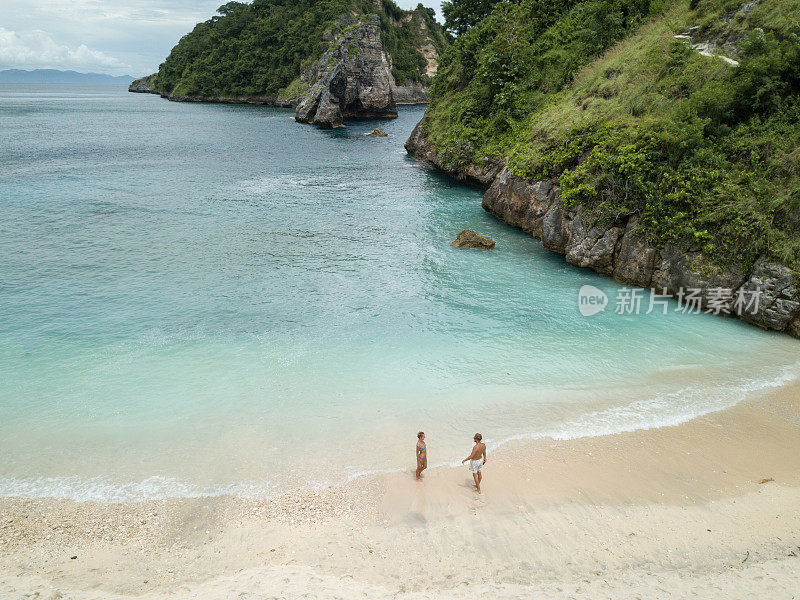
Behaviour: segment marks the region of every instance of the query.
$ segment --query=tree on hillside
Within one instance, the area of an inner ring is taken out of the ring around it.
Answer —
[[[478,23],[491,12],[495,4],[503,0],[446,0],[442,5],[442,12],[445,19],[445,28],[456,36],[463,34],[470,28]]]
[[[434,9],[425,6],[421,3],[418,3],[417,7],[414,10],[419,13],[427,13],[431,19],[435,19],[436,14]]]
[[[241,2],[233,1],[221,6],[217,10],[218,15],[226,16],[230,15],[241,9],[248,8],[248,5]]]

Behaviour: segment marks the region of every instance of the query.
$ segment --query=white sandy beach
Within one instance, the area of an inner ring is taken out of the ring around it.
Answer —
[[[508,446],[488,456],[482,498],[472,492],[468,470],[445,467],[430,469],[419,483],[411,473],[366,477],[328,490],[295,492],[259,501],[230,497],[119,504],[77,503],[69,501],[12,499],[0,500],[0,597],[61,599],[182,598],[226,599],[231,598],[522,598],[796,598],[800,591],[800,387],[794,384],[680,426],[570,441],[541,440]],[[429,440],[430,453],[435,457],[435,440]]]

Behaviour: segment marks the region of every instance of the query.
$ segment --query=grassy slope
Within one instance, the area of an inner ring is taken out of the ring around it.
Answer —
[[[576,32],[600,29],[588,20],[596,1],[578,3],[561,12],[544,33],[532,37],[539,45],[531,59],[511,61],[509,83],[494,84],[499,92],[489,93],[480,75],[489,55],[510,47],[497,25],[488,36],[484,23],[449,51],[433,89],[433,99],[425,127],[433,146],[451,162],[480,162],[489,154],[508,156],[511,170],[528,178],[559,177],[566,202],[580,204],[595,218],[608,220],[621,213],[639,212],[645,230],[656,244],[671,241],[700,249],[722,264],[735,259],[750,263],[761,253],[795,268],[800,267],[800,52],[800,0],[763,0],[747,18],[735,17],[727,24],[719,16],[739,8],[738,0],[700,0],[695,11],[683,1],[645,6],[607,38],[624,39],[606,51],[602,44],[575,43]],[[702,56],[672,37],[694,25],[703,25],[709,35],[722,33],[739,42],[741,67],[733,68],[720,59]],[[478,58],[469,78],[459,51],[471,46]],[[529,51],[532,44],[517,41],[516,56]]]
[[[192,32],[183,37],[160,67],[155,83],[159,90],[179,96],[247,96],[287,94],[297,90],[299,83],[296,79],[304,68],[314,63],[328,47],[323,35],[347,26],[340,18],[348,14],[352,20],[376,11],[374,3],[366,0],[255,0],[251,5],[233,1],[220,8],[220,15],[197,25]],[[402,81],[418,81],[424,78],[424,58],[416,49],[420,41],[419,29],[412,24],[393,25],[390,15],[398,19],[410,13],[400,10],[389,0],[384,0],[384,10],[381,14],[383,36],[387,38],[387,51],[392,55],[395,66],[395,76]],[[436,43],[445,43],[441,30],[424,8],[418,10],[419,16],[431,25]]]

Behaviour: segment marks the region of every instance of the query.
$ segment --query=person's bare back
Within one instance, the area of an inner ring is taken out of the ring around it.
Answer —
[[[484,459],[485,464],[486,445],[481,442],[477,442],[474,446],[470,455],[467,460],[473,460]]]

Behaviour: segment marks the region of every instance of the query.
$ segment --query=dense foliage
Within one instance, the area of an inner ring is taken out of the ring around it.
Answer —
[[[559,178],[565,200],[599,219],[611,219],[620,214],[639,213],[644,229],[655,243],[674,242],[701,250],[721,263],[739,259],[749,264],[761,253],[796,268],[800,266],[800,6],[800,0],[762,0],[749,15],[739,11],[740,0],[686,0],[666,6],[644,0],[626,3],[602,0],[542,2],[499,3],[490,16],[457,40],[444,56],[424,127],[433,145],[450,167],[484,161],[488,155],[508,156],[510,169],[527,178]],[[702,38],[728,41],[740,66],[701,54],[674,36],[697,24]]]
[[[475,26],[484,18],[489,15],[494,7],[501,0],[446,0],[442,5],[442,12],[445,19],[445,28],[450,32],[457,36],[465,33],[471,28]]]
[[[458,39],[442,58],[438,75],[432,86],[430,111],[431,139],[447,162],[454,166],[482,160],[484,155],[495,153],[494,145],[506,143],[505,136],[516,129],[519,122],[542,106],[548,98],[563,88],[577,71],[639,24],[649,12],[651,0],[586,0],[522,0],[518,3],[500,2],[490,15]]]
[[[401,10],[389,0],[383,0],[384,11],[377,11],[375,3],[367,0],[254,0],[251,4],[230,2],[219,8],[218,15],[198,25],[177,44],[160,68],[154,83],[159,90],[179,96],[239,96],[274,95],[294,82],[304,68],[312,64],[330,46],[324,35],[329,32],[336,33],[346,26],[340,17],[347,15],[356,19],[363,15],[378,12],[382,20],[382,35],[395,64],[395,75],[403,80],[420,80],[424,75],[424,59],[417,49],[419,30],[402,18],[410,13]],[[433,20],[428,10],[423,7],[414,12],[435,26],[431,31],[443,41],[441,29]]]

